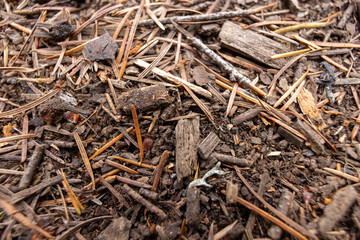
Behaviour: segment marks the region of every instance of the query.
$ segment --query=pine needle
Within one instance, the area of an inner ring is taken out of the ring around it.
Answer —
[[[81,215],[81,212],[85,210],[85,209],[74,192],[73,191],[69,183],[68,182],[64,173],[61,168],[61,174],[63,178],[63,182],[62,183],[71,200],[72,203],[78,215]]]
[[[104,162],[108,165],[116,168],[129,173],[137,175],[139,174],[138,172],[129,168],[125,166],[110,160],[107,160]]]
[[[6,202],[5,200],[1,199],[0,200],[0,205],[8,215],[10,215],[24,226],[32,229],[35,231],[40,233],[45,237],[52,239],[55,237],[48,233],[37,225],[34,224],[25,216],[17,209],[12,205]]]
[[[79,151],[83,160],[84,163],[87,171],[91,178],[93,185],[92,184],[92,189],[95,190],[95,180],[91,165],[90,163],[87,155],[83,144],[78,133],[75,132],[74,134],[74,138],[79,149]]]
[[[138,118],[136,111],[136,109],[134,105],[131,105],[131,109],[133,120],[134,121],[136,134],[139,148],[140,152],[140,164],[142,163],[144,156],[144,152],[142,140]]]

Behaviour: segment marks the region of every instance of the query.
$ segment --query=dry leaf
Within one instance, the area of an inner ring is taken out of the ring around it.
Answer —
[[[314,99],[312,95],[309,91],[304,88],[300,91],[300,92],[297,98],[301,109],[303,113],[307,115],[317,127],[320,131],[324,129],[327,126],[322,118],[320,110],[317,107],[315,103]]]
[[[3,133],[5,137],[9,137],[13,135],[12,134],[11,132],[12,126],[10,122],[9,124],[3,127]]]

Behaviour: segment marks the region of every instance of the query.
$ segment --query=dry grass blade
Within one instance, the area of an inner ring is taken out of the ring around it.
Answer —
[[[291,92],[293,92],[301,83],[306,77],[309,71],[309,67],[306,72],[284,93],[278,101],[274,104],[274,108],[275,108],[281,104],[283,100],[289,96]]]
[[[31,68],[21,67],[0,67],[0,71],[16,71],[25,73],[29,73],[34,72],[39,70],[41,68],[34,68],[36,69]]]
[[[161,61],[168,52],[170,49],[172,45],[172,42],[165,44],[161,47],[161,48],[160,52],[154,61],[146,68],[139,74],[138,79],[139,80],[143,78],[149,73],[150,73],[155,66]],[[176,32],[174,30],[170,32],[167,37],[170,39],[171,39],[175,36]]]
[[[115,159],[120,160],[127,163],[138,166],[139,167],[155,170],[156,168],[156,166],[151,165],[143,163],[139,164],[140,163],[129,159],[128,159],[120,157],[113,156],[109,156],[109,158],[111,158]],[[172,171],[167,169],[165,169],[165,172],[172,173]]]
[[[15,109],[10,110],[5,112],[1,112],[0,114],[0,118],[4,118],[13,116],[14,115],[22,113],[35,107],[50,99],[51,98],[61,91],[61,89],[56,89],[49,92],[49,93],[30,103]]]
[[[236,91],[237,95],[238,95],[249,101],[254,103],[260,106],[261,106],[260,102],[256,99],[238,90]],[[233,87],[221,81],[217,80],[216,79],[215,83],[222,87],[227,89],[231,91],[232,91]]]
[[[0,138],[0,143],[4,143],[13,141],[17,141],[25,139],[34,138],[37,136],[34,134],[22,134],[24,135],[20,135],[12,136],[8,137]]]
[[[207,98],[212,99],[212,94],[207,90],[191,83],[187,82],[182,79],[171,74],[160,69],[155,67],[155,68],[152,69],[152,72],[176,84],[181,85],[185,85],[195,92],[196,93],[201,95]],[[137,58],[134,62],[135,64],[144,68],[147,68],[150,64],[142,60],[138,59]]]
[[[235,98],[239,85],[238,83],[235,83],[232,90],[228,103],[227,109],[225,115],[226,118],[229,114],[233,105]]]
[[[2,199],[0,199],[0,205],[4,210],[6,213],[10,215],[24,226],[30,228],[35,231],[41,234],[45,237],[51,239],[52,239],[55,237],[45,231],[37,225],[34,224],[25,216],[17,209],[12,205],[8,203]]]
[[[134,105],[131,105],[131,109],[133,120],[134,122],[136,135],[140,152],[140,164],[142,163],[144,156],[144,150],[142,140],[141,131],[140,133],[140,128],[138,120],[138,115],[137,117],[136,109]]]
[[[304,53],[311,51],[312,50],[308,48],[306,49],[305,49],[289,52],[284,53],[280,54],[277,54],[270,57],[273,59],[277,59],[281,58],[288,57]]]
[[[81,212],[85,210],[85,209],[72,189],[66,178],[66,177],[63,171],[61,169],[61,174],[63,178],[63,179],[62,183],[71,200],[72,203],[78,215],[81,215]]]
[[[303,38],[298,35],[293,35],[293,39],[294,38],[298,41],[311,47],[318,50],[321,50],[321,47],[320,47],[314,43],[307,40]],[[337,63],[327,56],[323,55],[321,57],[326,61],[342,70],[346,72],[348,72],[348,69],[340,64]]]
[[[0,169],[0,174],[15,175],[24,175],[24,171],[20,171],[5,169]]]
[[[126,172],[137,175],[139,174],[138,172],[129,168],[125,166],[110,160],[106,160],[105,163],[110,166],[114,167]]]
[[[336,22],[334,21],[330,22],[317,22],[305,23],[292,26],[290,26],[278,29],[273,32],[280,34],[281,33],[283,33],[292,31],[296,31],[302,29],[312,28],[316,28],[325,27],[334,23]]]
[[[93,189],[95,190],[95,180],[91,165],[89,161],[88,157],[83,144],[78,133],[75,132],[74,134],[74,138],[79,149],[79,151],[83,160],[84,163],[87,171],[92,180],[93,185],[92,188]]]
[[[123,138],[124,136],[123,134],[119,134],[119,135],[110,141],[94,153],[89,159],[90,160],[94,158],[103,152],[108,148],[114,144],[119,140]],[[128,132],[128,133],[133,130],[133,127],[131,127],[127,129],[126,132]]]
[[[124,74],[128,59],[129,55],[132,45],[136,30],[144,7],[145,1],[146,0],[141,0],[140,6],[139,7],[136,13],[129,35],[125,51],[124,57],[120,70],[119,77],[117,78],[121,79],[122,75]]]

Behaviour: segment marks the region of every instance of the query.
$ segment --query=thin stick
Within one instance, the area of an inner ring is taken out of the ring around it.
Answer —
[[[24,135],[20,135],[12,136],[8,137],[0,138],[0,143],[4,143],[13,141],[17,141],[25,139],[34,138],[37,136],[34,134],[22,134]]]
[[[111,193],[117,198],[121,205],[123,205],[127,208],[130,208],[130,205],[122,195],[110,184],[103,178],[99,175],[98,177],[104,186],[108,188]]]
[[[117,180],[127,184],[135,186],[140,188],[151,189],[152,187],[151,185],[144,183],[140,182],[127,178],[119,176],[116,176],[116,178]]]
[[[108,148],[114,144],[119,140],[123,138],[124,136],[123,134],[119,134],[119,135],[110,141],[94,153],[89,159],[90,160],[91,160],[103,152]],[[133,127],[131,127],[127,129],[126,132],[130,133],[133,129]]]
[[[307,240],[307,238],[305,236],[294,229],[285,224],[285,223],[274,217],[268,213],[259,208],[245,200],[239,197],[237,197],[237,202],[241,205],[247,208],[261,216],[275,224],[280,227],[285,231],[297,238],[303,240]],[[221,190],[222,195],[226,195],[227,192],[225,190]]]
[[[149,211],[154,213],[159,216],[162,220],[166,218],[167,216],[164,211],[161,210],[161,209],[154,205],[144,198],[138,193],[132,189],[126,184],[123,187],[123,188],[126,192],[128,194],[136,201],[146,207]]]
[[[284,214],[276,209],[268,203],[261,197],[257,194],[247,181],[242,175],[239,168],[236,166],[234,166],[235,169],[237,174],[241,180],[248,189],[262,204],[276,215],[282,220],[287,223],[296,230],[300,232],[302,234],[314,239],[318,239],[315,235],[297,223],[295,222]]]
[[[220,12],[216,13],[199,15],[179,16],[172,17],[166,18],[160,18],[159,21],[163,24],[170,24],[171,20],[175,22],[194,22],[209,21],[226,19],[250,15],[272,7],[276,5],[277,5],[277,3],[273,3],[266,6],[257,8],[252,10],[251,9],[247,10],[241,10],[230,12]],[[149,20],[143,20],[139,22],[139,26],[151,26],[155,25],[155,22],[151,19],[147,19]]]
[[[74,136],[74,138],[79,149],[79,151],[83,160],[84,163],[87,171],[90,176],[91,179],[93,184],[92,185],[92,189],[95,190],[95,180],[91,165],[89,160],[85,149],[81,139],[80,140],[80,136],[75,131]]]
[[[133,105],[131,105],[131,109],[133,120],[134,121],[136,134],[139,148],[140,152],[140,164],[142,163],[144,156],[144,150],[143,146],[141,133],[137,115],[135,106]]]
[[[0,174],[15,175],[24,175],[24,171],[20,171],[5,169],[0,169]]]
[[[21,159],[21,163],[25,162],[27,158],[28,142],[28,141],[29,140],[26,139],[22,140],[22,146]],[[29,120],[27,115],[25,115],[23,119],[23,125],[22,134],[28,134],[28,132]]]
[[[166,162],[168,156],[168,152],[165,150],[162,155],[158,165],[156,169],[154,181],[152,187],[152,191],[156,191],[161,177],[162,172]]]
[[[114,162],[110,160],[106,160],[105,163],[110,166],[114,167],[126,172],[137,175],[139,174],[138,172],[129,168],[118,163]]]
[[[340,177],[348,179],[354,182],[360,182],[360,179],[357,177],[355,177],[346,173],[341,172],[334,169],[329,168],[325,167],[326,168],[322,168],[326,171]]]

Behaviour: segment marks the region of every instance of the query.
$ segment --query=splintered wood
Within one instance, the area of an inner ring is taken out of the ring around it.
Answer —
[[[200,122],[199,117],[192,119],[186,119],[180,120],[177,124],[175,129],[176,131],[176,169],[177,179],[181,182],[185,178],[189,177],[193,175],[196,169],[198,163],[197,148],[200,138]]]
[[[289,51],[289,47],[271,39],[248,29],[244,29],[240,26],[234,23],[227,21],[223,25],[219,35],[222,44],[226,47],[239,53],[263,63],[272,67],[280,69],[286,63],[286,59],[277,59],[275,60],[271,58],[274,55]]]

